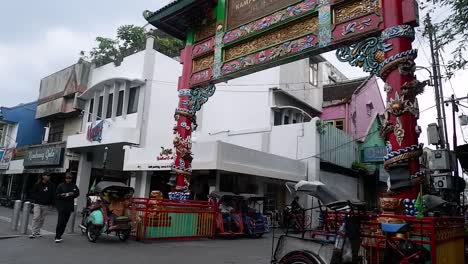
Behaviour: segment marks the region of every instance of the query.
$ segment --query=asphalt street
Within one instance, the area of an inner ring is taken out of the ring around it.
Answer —
[[[36,239],[30,239],[26,236],[4,239],[0,239],[0,264],[64,264],[101,263],[124,264],[132,263],[145,264],[185,263],[192,264],[210,263],[217,264],[250,264],[269,263],[271,250],[271,234],[259,239],[242,238],[238,239],[218,239],[214,240],[208,239],[192,241],[170,241],[140,242],[132,241],[122,242],[112,236],[103,236],[95,243],[88,242],[85,236],[81,235],[78,229],[76,234],[65,234],[63,243],[55,244],[53,232],[56,218],[50,217],[48,224],[44,227],[47,235]],[[0,208],[0,237],[2,232],[9,232],[9,223],[3,220],[11,214],[10,209]]]

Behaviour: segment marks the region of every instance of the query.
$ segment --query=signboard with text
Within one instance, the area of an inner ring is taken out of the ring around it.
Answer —
[[[49,166],[60,165],[62,160],[62,152],[63,148],[58,146],[53,146],[51,147],[44,147],[31,150],[28,151],[26,156],[24,160],[24,167],[37,166]]]
[[[298,2],[297,0],[231,0],[227,2],[227,29],[231,29],[241,25],[247,21],[251,21],[265,16],[279,9]]]
[[[382,162],[382,164],[384,160],[384,156],[388,154],[387,149],[385,146],[380,146],[376,147],[372,147],[364,148],[363,153],[363,162]]]

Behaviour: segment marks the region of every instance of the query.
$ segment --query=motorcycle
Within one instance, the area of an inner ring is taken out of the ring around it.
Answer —
[[[114,232],[121,241],[125,241],[130,237],[131,227],[131,220],[126,214],[126,209],[134,193],[134,189],[120,182],[114,182],[104,181],[97,184],[92,192],[87,194],[87,206],[83,209],[82,220],[80,227],[83,234],[86,235],[89,241],[95,243],[98,238],[101,234],[110,234]]]

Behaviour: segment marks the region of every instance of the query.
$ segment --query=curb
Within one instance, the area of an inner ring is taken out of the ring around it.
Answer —
[[[7,235],[3,236],[0,236],[0,240],[14,238],[21,237],[24,235]]]

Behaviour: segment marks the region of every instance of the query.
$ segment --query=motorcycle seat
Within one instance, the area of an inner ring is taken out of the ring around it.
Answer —
[[[392,234],[401,233],[406,233],[410,231],[411,231],[411,225],[409,224],[397,224],[385,223],[381,223],[381,228],[383,232]]]

